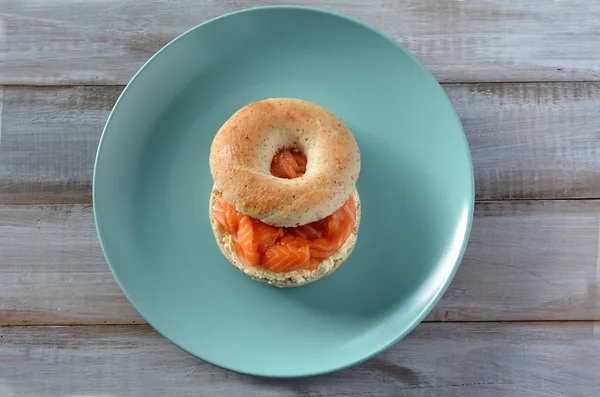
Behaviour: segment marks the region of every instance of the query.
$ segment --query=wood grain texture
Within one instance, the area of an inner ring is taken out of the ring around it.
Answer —
[[[600,336],[593,328],[599,323],[576,322],[572,323],[490,323],[468,324],[437,323],[421,324],[405,339],[375,358],[349,369],[315,378],[293,379],[263,379],[228,372],[196,359],[169,343],[147,326],[21,327],[0,328],[0,393],[3,397],[56,396],[184,396],[272,397],[413,396],[481,397],[522,396],[541,397],[554,396],[585,397],[597,395],[598,387]]]
[[[307,0],[303,5],[335,10],[377,27],[408,48],[443,82],[600,80],[600,3],[586,0],[519,0],[507,2],[490,0],[409,1],[365,0]],[[130,0],[85,1],[57,0],[3,0],[0,15],[6,28],[6,36],[0,61],[0,84],[125,84],[148,58],[177,35],[200,23],[229,12],[259,5],[298,4],[289,0],[252,1],[248,0],[150,0],[141,2]]]
[[[476,198],[480,200],[569,198],[600,198],[600,83],[551,83],[547,84],[486,84],[446,86],[446,91],[460,118],[470,146],[475,175]]]
[[[118,287],[106,263],[97,239],[91,206],[79,205],[48,205],[44,206],[0,206],[0,324],[30,324],[130,323],[142,320]]]
[[[474,221],[468,247],[460,267],[449,289],[429,316],[427,320],[476,321],[509,320],[573,320],[600,319],[600,278],[599,255],[600,201],[516,201],[482,202],[476,204]]]
[[[427,319],[431,321],[557,320],[600,320],[600,277],[598,265],[598,245],[600,222],[600,201],[516,201],[477,203],[470,242],[462,263],[449,289]],[[123,324],[143,321],[121,293],[107,266],[96,238],[91,207],[82,205],[2,205],[0,209],[0,324]]]
[[[0,202],[21,203],[91,203],[92,174],[97,147],[104,125],[113,106],[122,90],[122,87],[73,87],[69,88],[27,87],[5,87],[2,111],[2,134],[0,148]]]
[[[470,145],[475,172],[476,196],[478,200],[511,199],[600,198],[600,89],[599,83],[536,83],[532,84],[464,84],[444,86],[461,120]],[[107,117],[123,87],[23,87],[6,86],[4,91],[0,153],[0,204],[52,203],[91,203],[91,181],[96,148]]]

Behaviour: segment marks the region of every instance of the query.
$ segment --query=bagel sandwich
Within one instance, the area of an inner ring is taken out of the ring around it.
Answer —
[[[212,142],[209,161],[214,183],[209,202],[209,215],[216,242],[226,259],[245,274],[258,281],[279,287],[294,287],[314,282],[332,273],[349,258],[357,241],[361,211],[360,198],[355,186],[360,172],[360,151],[352,133],[338,117],[321,106],[303,100],[288,98],[273,98],[251,103],[235,112],[220,128]]]

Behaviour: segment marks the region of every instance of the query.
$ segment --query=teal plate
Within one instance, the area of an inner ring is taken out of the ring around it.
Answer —
[[[104,254],[119,285],[136,309],[156,330],[185,351],[218,366],[248,374],[277,377],[309,376],[337,370],[365,360],[399,340],[418,324],[439,300],[455,273],[467,243],[474,204],[473,175],[469,149],[459,120],[441,86],[419,61],[398,43],[367,25],[328,11],[297,7],[268,7],[245,10],[217,18],[186,32],[158,52],[137,73],[121,95],[108,120],[99,145],[95,167],[93,195],[95,219]],[[364,209],[355,252],[334,274],[311,285],[289,289],[274,288],[251,280],[226,261],[216,245],[208,219],[208,199],[213,182],[209,170],[209,147],[218,128],[241,106],[267,97],[294,97],[318,103],[338,115],[354,133],[362,155],[362,169],[357,185]]]

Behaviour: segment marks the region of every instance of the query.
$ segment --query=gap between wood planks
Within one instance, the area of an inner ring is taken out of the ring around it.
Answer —
[[[488,204],[508,202],[540,202],[544,201],[548,202],[555,201],[559,202],[574,201],[599,201],[600,197],[570,198],[518,198],[494,199],[476,199],[473,203],[484,203]],[[88,199],[65,201],[39,202],[12,202],[3,205],[18,206],[60,205],[83,205],[87,208],[93,208],[92,198],[91,195]]]
[[[418,324],[483,324],[512,324],[516,325],[521,324],[528,325],[540,323],[541,324],[553,324],[586,323],[594,323],[594,332],[600,334],[600,321],[592,319],[557,320],[530,319],[532,320],[500,320],[496,321],[490,320],[450,320],[446,321],[428,320],[423,320]],[[46,327],[58,328],[77,327],[139,327],[148,327],[153,328],[149,323],[145,322],[117,323],[112,322],[96,323],[62,323],[58,324],[54,323],[45,323],[27,324],[26,320],[23,324],[0,324],[0,329],[7,328],[23,328]]]
[[[437,82],[442,86],[478,85],[493,84],[555,84],[577,84],[586,83],[593,84],[600,88],[600,80],[537,80],[521,81],[515,80],[513,81],[471,81],[449,82]],[[53,85],[54,84],[27,84],[1,83],[0,87],[15,88],[25,88],[42,89],[46,88],[51,89],[55,89],[81,87],[121,87],[125,88],[128,84],[93,84],[89,83],[83,84],[66,84],[62,83]]]

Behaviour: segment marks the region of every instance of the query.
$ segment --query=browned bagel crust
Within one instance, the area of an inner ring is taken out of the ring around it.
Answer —
[[[286,98],[274,98],[252,103],[240,109],[228,119],[215,136],[210,150],[210,168],[216,186],[226,200],[234,205],[243,213],[270,225],[288,227],[309,223],[326,217],[341,207],[353,192],[360,170],[360,153],[356,142],[351,132],[339,118],[321,106],[302,100]],[[303,177],[292,179],[277,178],[270,174],[270,166],[273,156],[282,148],[295,148],[304,152],[307,158],[307,170]]]

